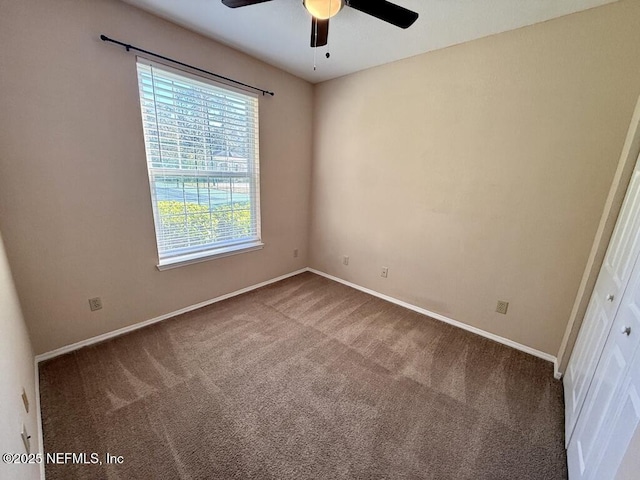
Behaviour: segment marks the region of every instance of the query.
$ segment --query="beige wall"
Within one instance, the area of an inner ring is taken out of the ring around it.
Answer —
[[[315,90],[312,190],[311,266],[326,272],[556,356],[572,308],[640,88],[640,3],[625,0],[611,5],[364,71],[321,84]],[[498,298],[511,302],[507,316],[494,313]],[[380,267],[389,266],[389,278],[380,278]],[[342,255],[350,255],[350,265],[341,265]]]
[[[36,410],[34,357],[26,326],[23,318],[5,252],[3,241],[0,236],[0,376],[2,380],[0,384],[0,453],[26,453],[21,436],[23,424],[32,438],[30,439],[31,453],[39,452]],[[4,479],[39,479],[39,467],[35,464],[30,465],[8,464],[0,461],[0,477]],[[23,387],[27,394],[30,405],[27,414],[21,398]]]
[[[307,266],[313,86],[257,60],[115,0],[28,0],[19,2],[3,2],[0,20],[0,65],[0,224],[36,354],[146,320]],[[276,92],[275,97],[260,97],[260,135],[263,250],[161,272],[156,269],[157,256],[140,116],[134,55],[98,39],[101,33]],[[87,298],[102,296],[104,309],[91,314]],[[300,249],[300,257],[293,259],[293,248]]]

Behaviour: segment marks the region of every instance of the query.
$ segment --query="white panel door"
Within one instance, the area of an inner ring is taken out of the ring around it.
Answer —
[[[629,378],[637,377],[638,363],[637,354],[640,343],[640,260],[633,269],[603,351],[574,430],[567,453],[570,480],[605,480],[613,478],[640,418],[640,401],[637,388],[640,384],[631,382]]]
[[[594,289],[585,317],[563,380],[565,396],[565,441],[568,446],[588,391],[590,387],[609,332],[620,303],[621,296],[628,281],[636,258],[640,249],[640,162],[637,161],[623,205]]]
[[[594,470],[593,479],[614,479],[634,435],[640,426],[640,352],[636,351],[635,360],[630,367],[629,374],[623,390],[619,408],[612,420],[612,425],[610,437]],[[631,454],[640,455],[640,451]],[[640,471],[637,476],[640,477]]]

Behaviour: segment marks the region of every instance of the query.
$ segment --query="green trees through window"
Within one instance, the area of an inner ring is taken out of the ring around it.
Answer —
[[[251,230],[250,202],[239,202],[234,205],[234,209],[230,210],[227,205],[220,205],[211,209],[206,205],[202,205],[195,203],[188,203],[172,200],[157,201],[162,231],[178,239],[184,239],[182,244],[175,242],[176,248],[183,248],[194,246],[188,239],[197,238],[204,245],[223,240],[227,240],[231,237],[245,237],[249,235]]]

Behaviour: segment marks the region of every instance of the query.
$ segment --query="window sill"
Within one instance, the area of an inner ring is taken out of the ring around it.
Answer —
[[[259,241],[247,243],[214,249],[215,251],[200,252],[173,257],[160,261],[157,266],[158,270],[162,271],[179,267],[196,263],[204,262],[218,258],[234,255],[262,249],[265,245]]]

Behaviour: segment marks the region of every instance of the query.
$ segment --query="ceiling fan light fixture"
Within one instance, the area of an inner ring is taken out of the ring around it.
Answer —
[[[344,4],[344,0],[302,0],[305,7],[313,17],[319,20],[326,20],[336,15],[342,8]]]

